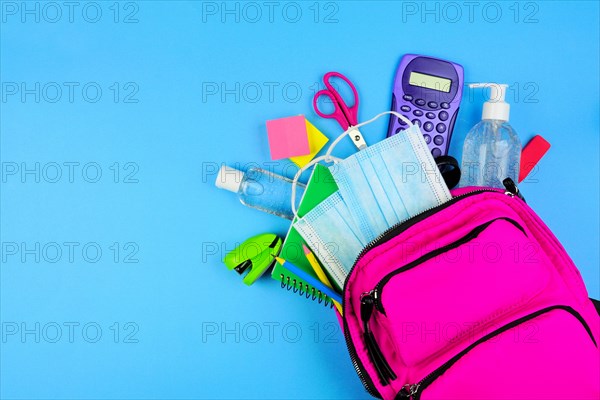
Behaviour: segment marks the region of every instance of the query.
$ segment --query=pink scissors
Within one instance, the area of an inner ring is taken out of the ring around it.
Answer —
[[[317,92],[313,99],[313,106],[317,114],[322,117],[336,120],[345,132],[349,128],[358,124],[358,112],[359,100],[357,90],[350,80],[340,73],[336,72],[329,72],[324,75],[323,81],[327,89]],[[329,80],[333,77],[341,79],[349,85],[353,92],[354,99],[354,103],[350,108],[346,103],[339,93],[332,85]],[[318,107],[318,100],[321,96],[325,96],[329,98],[333,104],[334,108],[333,112],[326,114],[320,111]],[[360,150],[368,147],[362,135],[358,129],[354,129],[350,134],[356,147]]]

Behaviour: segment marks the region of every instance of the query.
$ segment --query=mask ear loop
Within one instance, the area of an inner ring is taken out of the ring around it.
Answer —
[[[383,116],[389,114],[393,115],[397,117],[403,121],[409,126],[407,127],[412,127],[414,124],[407,118],[403,115],[395,111],[386,111],[381,113],[380,113],[375,116],[369,120],[358,124],[349,128],[349,130],[356,129],[357,129],[363,126],[371,123]]]
[[[395,111],[385,111],[366,121],[350,127],[336,138],[329,147],[325,155],[317,157],[299,170],[295,175],[293,179],[291,193],[291,208],[295,218],[297,215],[297,211],[295,203],[296,197],[296,190],[298,181],[303,172],[321,161],[328,163],[338,163],[343,160],[339,158],[331,155],[333,150],[341,140],[350,134],[354,130],[371,123],[383,116],[389,114],[396,116],[403,121],[411,128],[414,124],[409,119]]]
[[[300,177],[302,173],[321,161],[328,163],[337,163],[343,160],[339,158],[329,155],[324,155],[315,158],[305,166],[298,170],[294,177],[292,182],[291,197],[291,208],[295,218],[297,216],[296,201],[297,184]]]

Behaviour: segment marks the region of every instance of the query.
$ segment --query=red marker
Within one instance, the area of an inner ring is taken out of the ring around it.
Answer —
[[[522,182],[551,147],[550,143],[545,140],[542,136],[538,135],[532,138],[526,146],[522,149],[520,161],[520,165],[519,182]]]

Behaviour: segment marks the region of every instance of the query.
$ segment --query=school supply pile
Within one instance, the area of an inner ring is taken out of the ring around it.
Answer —
[[[295,222],[317,206],[333,193],[337,191],[337,186],[332,177],[329,169],[321,165],[317,164],[312,173],[297,211],[297,216],[291,225],[281,249],[280,257],[290,262],[309,275],[314,273],[314,277],[319,278],[303,249],[304,243],[302,238],[296,229]],[[314,300],[327,306],[333,303],[325,293],[325,289],[321,285],[313,286],[304,280],[303,277],[286,268],[280,263],[276,263],[271,274],[273,278],[281,283],[281,287],[298,294]],[[320,279],[324,286],[326,281]]]
[[[579,272],[555,236],[528,205],[518,187],[551,145],[538,135],[522,151],[519,137],[508,123],[509,107],[504,98],[505,84],[475,84],[491,89],[492,96],[483,106],[482,121],[472,129],[464,143],[462,166],[447,152],[462,98],[464,69],[458,64],[435,58],[409,54],[401,58],[392,92],[392,109],[362,123],[358,119],[359,93],[348,77],[333,71],[324,75],[325,89],[314,94],[313,107],[318,116],[335,119],[343,129],[321,157],[317,154],[325,143],[316,127],[301,116],[268,121],[268,134],[273,158],[288,157],[300,167],[293,180],[256,169],[245,173],[222,167],[216,185],[238,193],[243,203],[292,220],[284,242],[272,235],[258,236],[236,249],[224,259],[227,267],[247,276],[243,281],[250,285],[273,264],[272,277],[285,289],[333,308],[339,313],[351,361],[368,393],[383,399],[600,398],[600,317],[587,293]],[[366,126],[385,115],[391,116],[386,138],[365,140]],[[342,160],[333,154],[337,144],[347,136],[352,140],[358,152]],[[248,245],[257,241],[265,242],[255,255],[248,256]],[[346,99],[333,81],[348,87],[352,98]],[[537,336],[531,342],[522,333],[532,325]],[[313,168],[306,186],[299,182],[303,172]],[[326,113],[320,107],[325,99],[332,112]],[[450,191],[460,179],[460,188]]]
[[[308,213],[294,223],[295,227],[326,268],[339,288],[343,288],[346,277],[360,251],[370,242],[392,226],[427,209],[438,205],[450,200],[451,196],[440,174],[418,127],[413,125],[401,135],[396,135],[381,141],[331,166],[332,175],[339,189]]]

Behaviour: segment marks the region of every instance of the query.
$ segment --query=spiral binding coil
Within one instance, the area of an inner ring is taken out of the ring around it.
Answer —
[[[284,288],[294,293],[298,293],[298,295],[303,296],[313,301],[317,301],[320,305],[322,302],[325,307],[329,306],[331,308],[333,307],[333,303],[329,297],[325,295],[319,290],[317,290],[307,284],[298,283],[297,279],[292,279],[288,276],[284,276],[284,274],[280,274],[281,286],[282,290]]]

